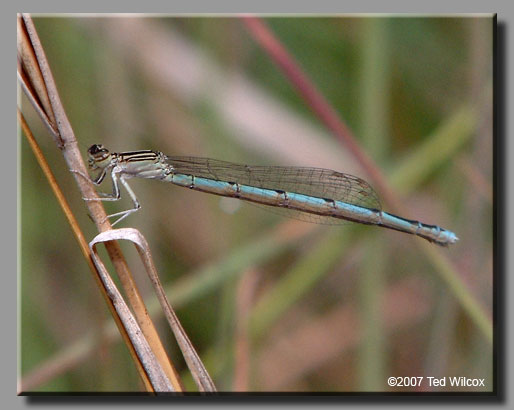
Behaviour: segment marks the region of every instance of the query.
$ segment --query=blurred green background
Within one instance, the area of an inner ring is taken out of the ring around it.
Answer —
[[[253,206],[152,181],[136,180],[131,184],[143,208],[119,225],[138,228],[149,241],[160,276],[183,324],[220,390],[281,391],[489,391],[493,388],[492,325],[493,286],[492,161],[492,18],[485,16],[441,18],[407,17],[264,18],[269,26],[356,135],[362,149],[375,161],[410,214],[404,216],[451,229],[461,240],[448,249],[423,250],[421,238],[368,226],[319,226],[285,219]],[[369,178],[344,146],[330,135],[275,64],[253,39],[239,18],[33,17],[69,118],[84,153],[92,143],[101,143],[115,152],[151,148],[172,155],[205,156],[239,163],[320,166]],[[20,266],[20,365],[24,391],[142,391],[142,385],[124,345],[115,337],[102,333],[112,322],[62,213],[23,136],[20,140],[21,243]],[[60,153],[23,95],[21,106],[89,241],[96,233],[77,188]],[[195,389],[159,311],[132,246],[122,244],[163,338],[189,389]],[[388,376],[413,376],[485,378],[485,388],[431,387],[426,381],[419,387],[389,388]],[[109,214],[131,207],[129,199],[105,205]],[[100,189],[110,191],[108,181]]]

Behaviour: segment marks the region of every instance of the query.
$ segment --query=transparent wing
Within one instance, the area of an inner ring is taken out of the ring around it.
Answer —
[[[253,166],[236,164],[228,162],[206,158],[190,157],[167,157],[167,161],[178,173],[211,179],[219,181],[232,182],[244,185],[260,188],[286,191],[315,197],[335,200],[372,209],[381,210],[380,201],[374,189],[365,181],[352,175],[321,168],[270,166]],[[268,210],[285,216],[309,222],[325,224],[345,224],[345,220],[306,213],[290,209],[261,205]]]

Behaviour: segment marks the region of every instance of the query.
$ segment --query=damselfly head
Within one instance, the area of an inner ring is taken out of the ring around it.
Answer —
[[[88,162],[90,169],[94,169],[106,167],[110,161],[111,155],[109,151],[100,144],[93,144],[88,150]]]

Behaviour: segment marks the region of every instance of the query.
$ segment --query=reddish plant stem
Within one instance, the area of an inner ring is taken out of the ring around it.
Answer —
[[[360,146],[349,127],[341,120],[338,114],[300,67],[300,66],[260,18],[251,16],[242,17],[246,26],[254,38],[281,69],[310,107],[333,134],[352,154],[367,173],[384,200],[393,208],[397,209],[401,208],[382,173],[372,160]]]

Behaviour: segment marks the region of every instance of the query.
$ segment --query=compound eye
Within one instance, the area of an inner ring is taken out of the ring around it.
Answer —
[[[91,157],[96,161],[102,161],[109,158],[110,154],[109,151],[100,144],[94,144],[88,149],[88,153],[90,157]]]
[[[105,148],[100,144],[94,144],[88,149],[88,153],[92,155],[96,155],[100,153],[101,151],[105,151]]]

